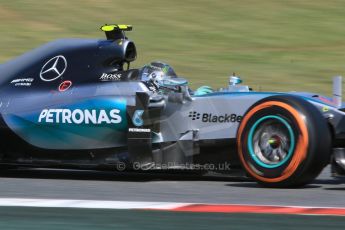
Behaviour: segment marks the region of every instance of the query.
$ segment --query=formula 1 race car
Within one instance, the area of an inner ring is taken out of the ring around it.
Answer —
[[[314,93],[298,93],[254,92],[248,86],[242,85],[239,77],[231,75],[228,87],[215,91],[210,87],[204,86],[194,91],[189,88],[187,80],[178,76],[172,67],[162,62],[153,62],[137,69],[129,67],[137,56],[135,44],[125,36],[125,31],[133,30],[131,25],[106,25],[101,28],[105,33],[107,39],[64,39],[51,42],[6,63],[0,65],[1,167],[18,166],[64,168],[125,170],[212,170],[225,173],[240,169],[263,185],[270,187],[284,187],[301,186],[312,181],[328,163],[332,162],[335,173],[342,174],[344,170],[345,148],[345,108],[341,100],[341,78],[335,78],[333,98],[324,97]]]

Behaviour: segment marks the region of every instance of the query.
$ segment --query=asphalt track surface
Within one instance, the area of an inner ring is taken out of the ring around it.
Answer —
[[[2,172],[0,179],[0,198],[33,198],[56,199],[97,200],[134,201],[174,202],[199,203],[234,204],[269,205],[300,206],[327,207],[345,207],[345,178],[333,179],[330,175],[330,170],[328,166],[314,182],[302,188],[294,189],[273,189],[263,188],[252,181],[239,178],[188,175],[184,174],[173,175],[140,173],[128,173],[81,171],[51,170],[17,170]]]
[[[255,182],[238,178],[188,175],[184,174],[173,175],[141,173],[126,173],[83,171],[49,170],[13,170],[2,172],[0,179],[0,198],[24,198],[85,200],[170,202],[267,205],[298,206],[329,207],[345,207],[345,178],[334,179],[330,177],[330,169],[326,168],[322,174],[311,184],[305,187],[297,189],[269,189],[258,186]],[[202,213],[140,210],[120,210],[60,208],[10,207],[2,206],[0,210],[0,229],[10,230],[35,229],[55,230],[66,229],[102,229],[217,229],[305,229],[343,229],[345,224],[345,217],[335,216],[322,216],[263,214]]]

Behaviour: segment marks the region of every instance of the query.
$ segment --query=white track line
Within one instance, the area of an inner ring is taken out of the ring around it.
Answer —
[[[38,207],[61,208],[83,208],[106,209],[154,209],[169,210],[185,206],[191,203],[181,203],[159,202],[144,202],[122,201],[112,201],[90,200],[74,200],[52,199],[32,199],[10,198],[0,198],[0,206],[6,206],[29,207]]]
[[[87,200],[77,200],[55,199],[32,199],[10,198],[0,198],[0,207],[34,207],[57,208],[72,208],[95,209],[112,209],[125,210],[123,209],[132,210],[152,210],[171,211],[194,212],[211,212],[234,213],[259,213],[282,214],[315,215],[345,216],[345,208],[337,207],[317,207],[295,206],[253,205],[247,204],[208,204],[186,203],[164,202],[152,202],[118,201]]]

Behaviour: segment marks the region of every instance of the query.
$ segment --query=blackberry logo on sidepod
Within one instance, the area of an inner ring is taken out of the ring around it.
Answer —
[[[196,120],[200,119],[200,113],[198,113],[195,111],[191,111],[190,113],[189,111],[189,116],[192,120]]]
[[[206,123],[233,123],[237,122],[237,123],[241,122],[243,116],[232,113],[219,114],[215,114],[217,115],[210,113],[202,113],[202,114],[195,111],[190,111],[188,117],[191,118],[192,121],[201,120],[201,122]]]

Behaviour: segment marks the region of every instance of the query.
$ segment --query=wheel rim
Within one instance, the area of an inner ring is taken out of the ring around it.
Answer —
[[[275,168],[280,166],[287,162],[291,157],[293,153],[295,145],[295,139],[293,131],[291,127],[287,121],[281,117],[271,115],[263,117],[256,121],[252,127],[249,132],[248,141],[248,148],[251,158],[259,165],[265,168]]]

